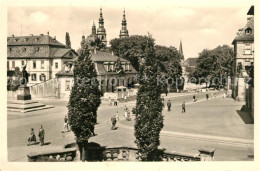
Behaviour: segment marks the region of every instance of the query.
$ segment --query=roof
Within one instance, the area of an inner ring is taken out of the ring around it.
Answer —
[[[104,66],[104,62],[116,62],[118,58],[120,58],[121,62],[128,62],[130,61],[121,58],[117,56],[113,55],[110,53],[106,52],[96,51],[96,53],[92,53],[92,60],[95,64],[97,70],[97,74],[100,75],[118,75],[118,73],[114,71],[112,72],[106,71],[105,67]],[[63,76],[73,76],[73,72],[72,70],[69,72],[65,72],[65,67],[63,67],[61,71],[56,74],[56,75]],[[130,63],[129,69],[130,69],[129,71],[125,71],[126,74],[137,74],[137,72]]]
[[[105,62],[116,62],[118,58],[120,58],[121,62],[128,62],[130,61],[126,60],[115,55],[112,55],[112,53],[106,52],[96,51],[96,53],[92,53],[92,57],[91,57],[93,62],[98,62],[96,61]]]
[[[254,15],[254,6],[251,6],[247,14],[248,15]]]
[[[185,62],[188,66],[192,66],[196,67],[197,65],[197,58],[188,58]]]
[[[21,36],[17,36],[7,37],[7,45],[9,46],[13,46],[30,45],[44,45],[59,46],[64,47],[66,46],[55,39],[57,38],[52,38],[52,37],[48,35],[45,35],[41,34],[43,35]]]
[[[7,55],[8,53],[8,58],[33,58],[31,59],[38,58],[63,58],[61,57],[70,58],[74,58],[79,55],[72,49],[70,49],[59,47],[53,48],[49,48],[49,50],[45,47],[39,47],[38,52],[37,49],[36,51],[37,47],[27,47],[25,52],[23,52],[23,47],[12,48],[10,48],[15,50],[8,50]],[[73,54],[66,55],[71,52]]]
[[[247,23],[243,29],[239,29],[239,30],[236,37],[235,38],[232,43],[233,44],[238,41],[254,41],[254,18],[253,16],[248,18],[248,22]],[[251,34],[247,33],[246,34],[246,29],[248,29],[248,28],[252,29],[252,33]]]

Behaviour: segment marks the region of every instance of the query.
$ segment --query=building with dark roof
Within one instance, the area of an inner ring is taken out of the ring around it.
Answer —
[[[249,83],[248,85],[246,80],[250,77],[250,74],[251,70],[253,70],[254,60],[254,5],[253,7],[252,5],[247,14],[247,21],[246,25],[238,30],[237,34],[232,43],[234,46],[234,62],[232,76],[232,97],[239,101],[245,101],[246,99],[246,89],[248,89]]]
[[[113,54],[113,53],[97,51],[92,51],[91,56],[91,58],[95,66],[100,84],[100,89],[102,93],[109,92],[114,92],[116,89],[116,87],[123,86],[130,88],[132,87],[135,82],[134,79],[137,73],[137,72],[133,67],[129,61],[119,57]],[[60,98],[68,97],[70,93],[71,88],[73,84],[73,66],[69,64],[70,65],[66,64],[67,65],[63,65],[62,70],[56,74],[59,82]],[[117,68],[121,68],[121,70],[119,69]]]
[[[55,36],[53,37],[49,36],[49,34],[46,35],[42,34],[40,35],[20,36],[16,36],[12,35],[11,37],[7,37],[7,69],[9,72],[14,70],[17,66],[22,70],[23,65],[26,65],[26,71],[30,74],[28,82],[28,85],[39,83],[52,78],[55,78],[55,74],[60,71],[63,64],[73,60],[78,54],[72,49],[68,48],[63,44],[58,41]]]
[[[196,68],[197,64],[197,58],[188,58],[187,60],[186,58],[185,65],[185,66],[193,68]]]
[[[247,72],[249,68],[250,68],[254,61],[254,6],[252,6],[249,10],[248,12],[247,21],[246,25],[242,28],[238,30],[237,34],[232,43],[234,45],[235,63],[234,68],[235,74],[241,74],[244,76],[248,76]]]

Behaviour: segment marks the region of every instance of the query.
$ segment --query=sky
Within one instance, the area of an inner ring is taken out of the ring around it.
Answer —
[[[221,0],[210,3],[207,1],[199,0],[192,4],[191,1],[183,1],[183,3],[172,3],[175,1],[135,1],[123,1],[112,0],[109,4],[107,0],[99,0],[101,1],[74,5],[64,2],[61,7],[60,4],[40,4],[32,6],[26,6],[26,4],[13,4],[7,8],[7,35],[24,36],[32,34],[36,35],[45,34],[49,31],[51,37],[56,36],[56,39],[62,43],[65,43],[65,33],[69,31],[72,47],[75,51],[80,47],[80,43],[82,35],[88,36],[91,32],[91,28],[93,21],[98,25],[99,13],[101,7],[103,10],[104,25],[107,33],[107,40],[118,38],[121,26],[123,11],[125,8],[127,23],[127,27],[130,35],[146,35],[150,33],[156,41],[156,44],[168,46],[173,46],[179,49],[180,40],[182,42],[184,55],[186,59],[190,57],[198,57],[198,54],[204,49],[212,49],[220,45],[226,44],[230,46],[235,36],[238,29],[244,27],[247,21],[247,13],[253,2],[241,0],[236,3]]]

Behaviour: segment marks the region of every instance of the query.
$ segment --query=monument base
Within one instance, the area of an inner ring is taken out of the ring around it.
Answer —
[[[17,101],[18,100],[31,100],[30,90],[29,87],[25,86],[20,86],[18,89]]]
[[[18,91],[17,100],[13,101],[8,101],[7,106],[7,111],[17,112],[21,112],[24,113],[29,112],[46,109],[52,108],[55,106],[51,105],[47,105],[40,103],[36,101],[31,100],[30,90],[29,87],[25,86],[20,86],[18,89]]]

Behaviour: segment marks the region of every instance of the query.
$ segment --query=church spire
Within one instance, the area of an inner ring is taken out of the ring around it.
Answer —
[[[93,20],[92,30],[92,34],[95,35],[96,33],[96,29],[95,22]]]
[[[180,40],[179,52],[181,56],[181,59],[184,59],[184,57],[182,45],[182,41]]]
[[[125,9],[123,12],[122,26],[122,30],[121,28],[119,37],[122,38],[129,37],[128,31],[127,28],[127,22],[125,16]]]
[[[100,13],[99,24],[99,28],[97,30],[97,36],[105,46],[105,47],[107,46],[106,31],[104,27],[104,21],[102,12],[102,8],[100,8]]]

